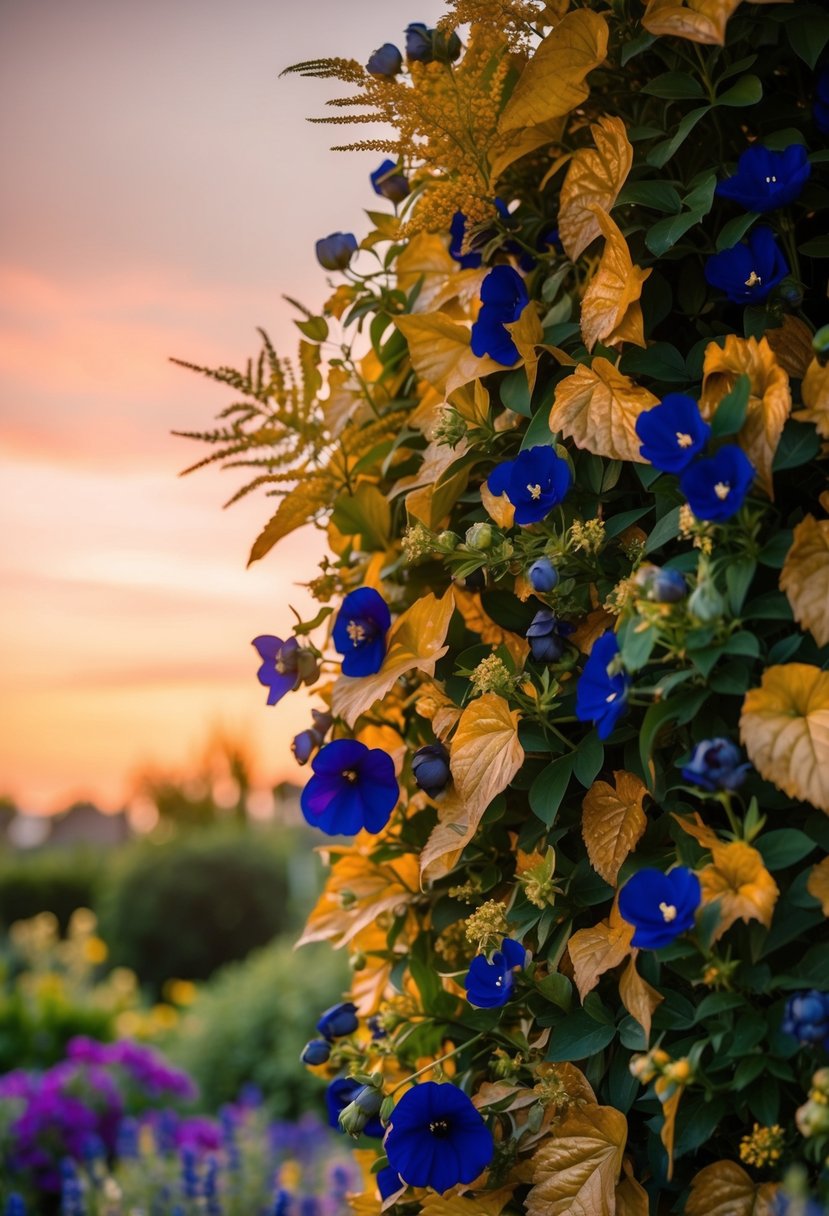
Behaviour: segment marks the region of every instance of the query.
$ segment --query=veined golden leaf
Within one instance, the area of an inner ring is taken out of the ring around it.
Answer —
[[[584,342],[590,352],[599,340],[606,346],[614,346],[625,341],[644,347],[643,317],[640,300],[642,286],[651,273],[651,269],[643,270],[633,264],[627,244],[615,221],[602,208],[592,205],[588,209],[592,211],[599,229],[606,241],[599,265],[583,296],[581,310],[581,330]]]
[[[819,521],[809,514],[794,530],[793,541],[780,575],[780,588],[786,593],[795,618],[801,628],[808,629],[821,647],[829,643],[829,520]]]
[[[742,0],[652,0],[648,0],[646,12],[642,19],[642,24],[651,34],[681,37],[701,44],[724,45],[727,22]]]
[[[663,1000],[663,996],[640,976],[636,968],[635,951],[620,978],[619,989],[620,997],[629,1014],[637,1020],[644,1029],[646,1040],[650,1037],[652,1014]]]
[[[804,377],[814,356],[812,344],[812,330],[803,320],[790,314],[785,314],[779,326],[766,331],[764,335],[780,364],[789,376],[799,379]]]
[[[739,1164],[730,1160],[723,1160],[704,1167],[694,1178],[685,1208],[686,1216],[772,1216],[777,1188],[773,1183],[756,1184]]]
[[[627,136],[624,122],[619,117],[604,116],[591,126],[595,147],[579,148],[572,158],[561,189],[558,218],[558,224],[561,241],[568,256],[574,262],[601,231],[594,207],[606,213],[610,212],[631,169],[633,158],[633,149]]]
[[[568,950],[573,967],[575,981],[582,1001],[596,985],[602,974],[621,963],[631,953],[631,939],[635,928],[622,919],[614,902],[609,918],[590,928],[580,930],[573,934],[568,944]]]
[[[448,872],[460,852],[473,837],[483,815],[492,800],[508,786],[523,763],[524,751],[518,739],[519,714],[511,709],[504,698],[495,693],[486,693],[470,703],[462,713],[450,749],[450,765],[453,782],[452,797],[442,799],[439,821],[421,853],[421,874],[433,877]]]
[[[608,29],[605,18],[587,9],[581,9],[567,14],[543,40],[525,67],[500,118],[498,131],[505,133],[541,125],[567,114],[588,97],[589,89],[585,82],[587,75],[604,60],[607,51]]]
[[[645,832],[647,821],[643,808],[643,800],[648,791],[646,786],[637,776],[619,769],[613,773],[615,788],[603,781],[596,781],[583,799],[582,833],[592,866],[608,883],[615,886],[620,867]]]
[[[523,156],[550,144],[559,144],[565,129],[566,124],[563,117],[556,117],[546,122],[497,135],[488,151],[490,168],[490,183],[493,191],[498,180],[508,167]]]
[[[720,844],[719,838],[714,831],[704,824],[698,812],[694,812],[692,820],[672,812],[672,817],[684,832],[696,839],[704,848],[711,850]]]
[[[550,429],[572,438],[576,445],[596,454],[616,459],[645,463],[640,453],[640,442],[635,430],[636,420],[640,414],[658,404],[658,398],[620,372],[605,358],[594,358],[590,367],[580,365],[558,384],[550,417]]]
[[[820,902],[824,916],[829,917],[829,857],[827,857],[811,868],[807,882],[807,891]]]
[[[571,636],[571,640],[583,654],[589,655],[596,640],[606,631],[613,628],[616,618],[602,608],[596,608],[580,621]]]
[[[411,360],[417,374],[427,381],[439,392],[447,396],[455,389],[495,371],[502,371],[504,366],[487,357],[478,359],[470,348],[470,328],[454,320],[442,311],[426,314],[395,317],[395,323],[408,343]]]
[[[792,663],[766,668],[760,687],[748,691],[744,699],[740,725],[741,737],[750,759],[760,774],[790,796],[807,801],[829,813],[829,674],[812,665]]]
[[[649,1216],[649,1201],[648,1194],[634,1176],[629,1162],[626,1158],[623,1164],[625,1176],[618,1185],[616,1189],[616,1216]]]
[[[505,324],[505,327],[512,337],[523,363],[530,393],[531,395],[535,387],[539,357],[539,348],[543,342],[544,337],[542,324],[535,304],[531,301],[523,310],[517,321]]]
[[[422,232],[413,236],[406,244],[396,260],[397,285],[400,290],[408,294],[421,279],[422,284],[413,308],[414,314],[427,312],[434,306],[434,300],[446,288],[448,280],[459,273],[458,263],[449,254],[445,237],[432,233]]]
[[[324,475],[312,475],[305,478],[283,498],[277,510],[256,539],[252,547],[248,561],[248,566],[265,556],[277,542],[295,530],[311,521],[322,510],[330,505],[336,489],[331,478]]]
[[[489,489],[487,484],[483,483],[480,490],[482,504],[489,515],[498,526],[505,529],[511,528],[514,523],[515,508],[504,493],[496,496]]]
[[[726,844],[719,843],[712,848],[712,863],[699,873],[704,902],[719,901],[720,919],[713,940],[718,940],[737,919],[746,922],[756,919],[769,928],[779,892],[777,885],[765,866],[761,854],[742,840]]]
[[[822,438],[829,438],[829,365],[823,367],[817,359],[813,359],[806,372],[801,385],[801,395],[804,408],[795,412],[793,416],[796,420],[813,423]]]
[[[334,684],[332,695],[332,707],[335,714],[344,718],[349,725],[353,726],[357,718],[390,690],[401,675],[415,669],[432,676],[437,660],[447,652],[444,642],[454,608],[452,588],[439,600],[432,594],[422,597],[394,622],[388,634],[386,656],[378,672],[372,675],[361,677],[340,676]]]
[[[533,1160],[533,1186],[525,1201],[526,1216],[616,1216],[615,1188],[619,1178],[627,1135],[627,1121],[622,1113],[612,1107],[586,1106],[571,1109],[550,1138],[540,1147]]]
[[[709,343],[705,352],[700,410],[706,420],[712,418],[720,401],[733,387],[739,375],[746,374],[750,377],[750,394],[746,419],[735,439],[754,464],[761,487],[773,500],[772,462],[786,421],[791,411],[791,397],[788,375],[779,363],[766,339],[744,338],[729,333],[722,347],[715,342]]]
[[[502,1188],[498,1191],[486,1192],[479,1191],[473,1195],[439,1195],[434,1192],[429,1193],[420,1201],[419,1216],[475,1216],[479,1213],[483,1216],[499,1216],[503,1210],[511,1196],[512,1188]]]

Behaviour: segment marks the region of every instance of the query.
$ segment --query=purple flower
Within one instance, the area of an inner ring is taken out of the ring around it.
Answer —
[[[739,788],[743,783],[751,765],[746,762],[741,762],[741,751],[730,739],[719,737],[704,740],[697,744],[690,760],[680,768],[684,779],[709,792],[720,789],[733,790]]]
[[[375,193],[387,199],[397,205],[405,199],[411,191],[407,177],[399,169],[397,161],[387,159],[382,162],[375,171],[370,174],[370,179]]]
[[[453,1084],[426,1082],[418,1084],[403,1094],[393,1111],[384,1145],[389,1164],[405,1182],[412,1186],[429,1187],[443,1194],[459,1183],[470,1183],[490,1164],[494,1150],[493,1138],[485,1122],[467,1095]]]
[[[493,1008],[502,1006],[510,999],[514,986],[514,970],[523,967],[526,959],[526,951],[520,943],[510,938],[505,938],[499,951],[494,952],[491,959],[482,954],[473,959],[464,983],[470,1004],[480,1008]]]
[[[712,458],[698,460],[681,474],[680,486],[694,515],[700,520],[720,522],[732,517],[741,507],[755,478],[754,466],[740,447],[734,444],[723,446]]]
[[[332,635],[334,646],[343,657],[342,670],[345,676],[360,677],[376,673],[382,665],[386,652],[386,635],[391,625],[391,615],[388,607],[380,594],[374,588],[362,587],[347,595],[343,601],[334,624]]]
[[[554,449],[545,444],[521,451],[514,461],[506,461],[497,466],[486,480],[490,492],[495,495],[506,494],[509,501],[515,508],[515,523],[524,526],[539,522],[564,499],[572,484],[572,474],[568,462],[557,455]]]
[[[385,43],[371,54],[366,64],[366,70],[374,76],[392,78],[402,70],[402,56],[400,51],[394,44]]]
[[[577,687],[575,712],[579,721],[593,721],[600,739],[607,739],[616,727],[618,721],[625,711],[627,694],[630,686],[630,679],[623,671],[618,670],[619,650],[617,638],[613,632],[607,631],[596,640],[588,657]]]
[[[295,638],[291,638],[284,642],[277,637],[270,635],[261,635],[253,639],[252,644],[263,661],[256,674],[259,682],[269,689],[267,704],[273,706],[287,693],[296,689],[301,682],[297,659],[299,644]]]
[[[364,829],[372,833],[382,831],[399,799],[399,789],[391,756],[379,749],[371,749],[354,739],[337,739],[325,745],[312,762],[314,774],[302,791],[300,807],[307,822],[330,835],[353,835]]]
[[[500,265],[489,271],[481,287],[481,308],[471,330],[471,348],[476,357],[488,356],[507,367],[513,365],[519,358],[519,352],[505,325],[517,321],[529,301],[528,291],[521,275],[510,266]]]
[[[639,870],[623,886],[619,895],[619,912],[623,919],[635,927],[631,945],[638,948],[656,949],[669,944],[694,925],[696,911],[701,902],[701,889],[698,877],[692,870],[678,865],[667,873],[651,868]]]
[[[321,266],[330,271],[347,269],[358,248],[356,237],[350,233],[337,232],[318,240],[315,245],[315,251],[317,259]]]
[[[658,470],[675,474],[684,470],[704,448],[710,435],[710,426],[703,420],[696,401],[686,395],[669,394],[656,406],[640,414],[636,420],[635,429],[641,443],[640,452],[643,458],[648,461]]]
[[[810,176],[811,169],[806,148],[801,144],[792,144],[782,151],[773,151],[755,142],[741,154],[734,175],[717,184],[716,193],[737,203],[747,211],[765,213],[789,204],[799,196]]]
[[[765,301],[771,292],[789,273],[789,267],[770,228],[762,227],[753,228],[747,240],[708,257],[704,270],[706,280],[712,286],[720,290],[734,303],[756,304]]]

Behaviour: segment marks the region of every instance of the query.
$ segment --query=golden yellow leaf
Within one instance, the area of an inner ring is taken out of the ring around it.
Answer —
[[[794,530],[793,542],[785,560],[780,576],[780,588],[786,593],[795,618],[801,628],[810,630],[819,645],[824,647],[829,641],[829,520],[819,521],[809,514]]]
[[[421,465],[416,473],[398,480],[395,485],[391,497],[407,492],[406,505],[408,514],[420,520],[429,528],[437,528],[468,483],[469,469],[463,465],[453,471],[451,467],[461,460],[468,446],[464,437],[455,448],[431,442],[424,451]]]
[[[396,260],[397,282],[398,289],[408,294],[419,281],[421,286],[413,308],[414,313],[428,312],[434,306],[434,300],[445,288],[449,279],[459,273],[458,263],[449,255],[446,238],[433,233],[422,232],[416,234],[407,242]]]
[[[591,352],[599,340],[606,346],[615,346],[625,341],[645,347],[642,310],[640,301],[642,286],[651,273],[651,269],[643,270],[633,264],[627,244],[615,221],[600,207],[590,205],[587,209],[594,214],[598,228],[607,241],[599,265],[583,296],[581,310],[581,331],[586,347]]]
[[[792,402],[788,375],[779,363],[766,339],[744,338],[729,333],[722,347],[715,342],[709,343],[705,352],[700,410],[706,420],[712,418],[720,401],[733,387],[739,375],[748,374],[750,381],[750,394],[746,419],[735,439],[755,465],[760,486],[773,499],[772,463],[785,423],[791,411]]]
[[[402,675],[414,669],[433,675],[436,661],[446,653],[445,639],[454,607],[452,588],[439,600],[432,594],[422,597],[393,623],[388,635],[386,656],[378,672],[369,676],[359,677],[340,676],[334,684],[332,695],[332,706],[334,713],[353,726],[359,716],[385,695]]]
[[[829,439],[829,365],[822,366],[817,359],[813,359],[808,368],[801,384],[801,396],[804,408],[794,412],[793,417],[798,420],[814,424],[820,436]]]
[[[486,693],[469,704],[461,715],[450,749],[450,764],[454,797],[444,797],[439,813],[440,819],[421,853],[421,873],[431,877],[448,872],[456,857],[474,835],[482,816],[493,799],[509,785],[523,763],[524,751],[518,739],[519,714],[511,709],[504,698],[495,693]]]
[[[664,997],[641,977],[636,968],[635,953],[622,974],[619,985],[619,992],[622,1002],[629,1014],[637,1020],[644,1029],[646,1040],[650,1038],[652,1015]]]
[[[573,934],[568,943],[568,950],[573,967],[575,981],[582,1001],[598,982],[602,974],[621,963],[631,953],[631,939],[635,928],[620,917],[615,902],[609,918],[590,928],[580,930]]]
[[[715,832],[704,824],[698,812],[694,812],[693,819],[689,819],[672,812],[672,817],[680,827],[684,831],[698,841],[705,848],[711,850],[721,842]]]
[[[642,19],[642,24],[651,34],[681,37],[701,44],[724,45],[726,23],[742,0],[661,0],[648,0],[646,12]]]
[[[589,89],[585,82],[587,75],[604,60],[607,51],[608,27],[604,17],[587,9],[581,9],[567,14],[543,40],[525,67],[500,118],[498,131],[502,134],[543,124],[566,115],[588,97]]]
[[[248,561],[248,566],[262,558],[282,539],[317,516],[323,508],[330,506],[336,491],[331,478],[324,475],[306,477],[283,498],[277,510],[265,526],[253,544]]]
[[[479,1213],[483,1216],[500,1216],[511,1195],[512,1188],[488,1192],[479,1191],[473,1195],[439,1195],[431,1191],[420,1201],[419,1216],[475,1216]]]
[[[544,336],[542,324],[535,304],[531,301],[523,310],[517,321],[505,324],[505,328],[511,335],[523,363],[530,393],[534,391],[540,352],[539,348],[543,342]]]
[[[633,159],[633,149],[627,136],[624,122],[618,117],[603,116],[590,127],[595,146],[578,149],[572,158],[561,189],[558,218],[560,239],[568,256],[574,262],[601,231],[594,206],[607,213],[611,210],[630,171]]]
[[[382,1202],[377,1185],[376,1177],[371,1168],[378,1158],[378,1154],[374,1150],[354,1149],[351,1154],[360,1170],[362,1187],[360,1194],[349,1194],[347,1198],[350,1211],[356,1216],[381,1216],[382,1208]]]
[[[647,821],[643,808],[643,800],[648,791],[646,785],[636,776],[623,770],[613,772],[615,788],[604,781],[596,781],[583,799],[582,833],[592,867],[609,883],[615,886],[620,866],[636,845],[646,829]]]
[[[493,192],[498,179],[508,167],[523,156],[550,144],[559,144],[567,124],[562,117],[556,117],[546,122],[496,135],[488,151],[490,170],[490,185]]]
[[[627,1121],[622,1113],[612,1107],[586,1106],[571,1109],[555,1129],[555,1133],[541,1145],[533,1160],[533,1185],[525,1201],[526,1216],[616,1216],[615,1188],[619,1178],[627,1135]]]
[[[778,1189],[773,1183],[756,1184],[739,1164],[730,1160],[721,1160],[705,1167],[694,1176],[685,1209],[685,1216],[770,1216],[774,1210],[774,1197]]]
[[[790,796],[807,801],[829,813],[829,674],[812,665],[792,663],[766,668],[760,687],[748,691],[744,699],[740,724],[741,737],[750,759],[760,774]]]
[[[506,529],[513,527],[515,507],[509,500],[506,494],[494,495],[489,489],[487,483],[483,483],[480,490],[482,504],[489,515],[499,527]]]
[[[571,636],[571,640],[583,654],[589,655],[595,642],[604,632],[614,627],[616,618],[602,608],[596,608],[579,622]]]
[[[662,1105],[663,1123],[660,1129],[660,1138],[666,1152],[668,1160],[667,1176],[670,1180],[673,1175],[673,1157],[678,1109],[684,1090],[684,1085],[671,1085],[664,1095],[660,1094],[660,1101]]]
[[[811,868],[807,882],[807,891],[820,902],[824,916],[829,917],[829,857],[827,857]]]
[[[761,854],[742,840],[726,844],[719,843],[712,848],[712,863],[698,874],[705,903],[719,900],[720,920],[712,940],[718,940],[737,919],[747,922],[756,919],[769,928],[779,892],[777,885],[765,866]]]
[[[803,320],[790,314],[785,314],[779,326],[765,332],[765,337],[780,364],[789,376],[799,379],[804,377],[814,356],[812,344],[812,330]]]
[[[630,1170],[629,1163],[625,1161],[625,1176],[616,1188],[616,1216],[649,1216],[649,1201],[648,1194],[635,1178]]]
[[[580,365],[558,384],[550,417],[550,427],[553,432],[561,431],[564,436],[572,438],[576,445],[595,454],[616,459],[645,463],[640,454],[640,441],[635,431],[636,420],[640,414],[658,404],[658,398],[618,371],[606,358],[594,358],[590,367]]]
[[[408,343],[411,360],[417,374],[427,381],[439,392],[447,396],[455,389],[495,371],[502,371],[504,366],[487,357],[477,358],[470,348],[470,327],[454,320],[445,313],[439,311],[433,313],[395,317],[395,323]]]

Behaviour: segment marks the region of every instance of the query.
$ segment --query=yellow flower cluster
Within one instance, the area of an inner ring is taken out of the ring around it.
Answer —
[[[739,1150],[740,1159],[747,1164],[759,1168],[766,1168],[780,1160],[784,1146],[784,1133],[781,1125],[763,1126],[755,1123],[752,1132],[742,1138]]]
[[[500,946],[502,939],[509,934],[505,906],[497,900],[491,900],[484,903],[465,920],[465,932],[467,940],[476,946],[479,951],[483,951]]]

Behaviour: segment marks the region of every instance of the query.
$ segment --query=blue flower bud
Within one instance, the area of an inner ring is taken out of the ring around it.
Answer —
[[[542,608],[536,614],[526,632],[526,638],[530,645],[532,657],[539,662],[554,662],[561,658],[564,651],[564,640],[573,630],[573,626],[558,619],[550,608]]]
[[[709,792],[720,789],[733,790],[739,788],[743,783],[751,765],[743,761],[739,748],[729,739],[718,737],[704,740],[697,744],[690,760],[680,768],[684,779]]]
[[[454,30],[448,36],[441,31],[427,27],[423,22],[410,23],[405,32],[406,40],[406,55],[409,60],[424,63],[436,61],[445,63],[454,62],[461,55],[461,42]]]
[[[794,994],[788,1001],[786,1005],[782,1026],[784,1032],[791,1035],[804,1044],[824,1043],[824,1046],[829,1045],[829,994],[813,990]]]
[[[675,603],[680,601],[688,595],[688,587],[684,577],[679,571],[648,564],[641,567],[634,578],[634,583],[641,589],[644,598],[656,603]]]
[[[300,1057],[301,1063],[311,1066],[321,1065],[327,1062],[330,1057],[330,1043],[323,1039],[316,1039],[308,1042],[303,1049]]]
[[[330,271],[347,269],[358,248],[358,244],[354,235],[350,233],[335,232],[316,242],[315,249],[317,259],[321,266]]]
[[[448,751],[440,742],[421,747],[412,757],[412,772],[417,785],[431,797],[435,797],[445,789],[451,777]]]
[[[326,1039],[331,1040],[353,1033],[358,1027],[358,1019],[356,1015],[356,1006],[350,1002],[341,1002],[327,1009],[321,1016],[317,1024],[316,1028]]]
[[[399,170],[397,161],[388,159],[382,162],[375,171],[370,174],[370,179],[375,193],[387,199],[397,205],[405,199],[410,192],[409,184],[405,175]]]
[[[377,1114],[380,1110],[383,1100],[383,1095],[382,1091],[374,1086],[366,1085],[354,1096],[353,1102],[362,1112],[370,1117]]]
[[[548,557],[544,556],[534,562],[527,573],[534,592],[545,593],[552,591],[559,582],[559,574]]]
[[[375,76],[392,78],[402,70],[402,56],[400,50],[393,44],[387,42],[372,53],[366,64],[366,71]]]

